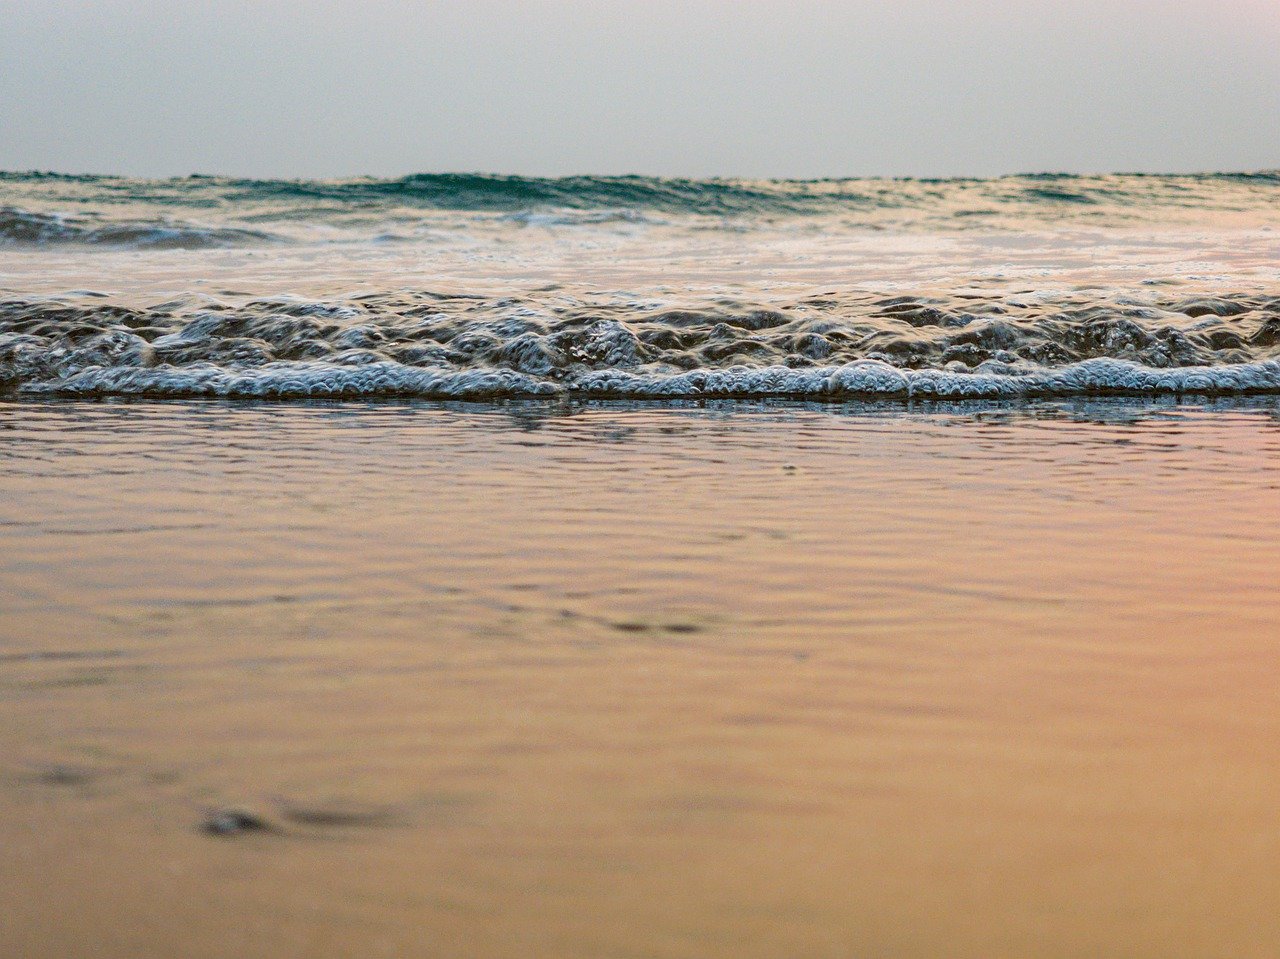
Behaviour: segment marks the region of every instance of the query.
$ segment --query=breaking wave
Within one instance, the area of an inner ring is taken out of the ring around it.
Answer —
[[[111,222],[96,222],[89,218],[31,211],[10,207],[0,207],[0,244],[42,246],[61,243],[99,246],[162,249],[202,249],[272,241],[272,235],[261,231],[235,227],[209,227],[165,221],[150,221],[127,220]]]
[[[393,179],[271,180],[194,177],[160,180],[43,174],[0,174],[0,391],[34,394],[284,397],[410,396],[475,399],[514,396],[656,398],[792,396],[986,398],[1178,393],[1223,394],[1280,392],[1280,277],[1274,255],[1280,208],[1280,172],[1246,174],[1065,176],[1033,175],[990,179],[698,180],[629,176],[548,178],[429,173]],[[119,289],[117,294],[53,292],[67,289]]]
[[[555,382],[504,369],[455,371],[409,367],[398,363],[380,362],[352,368],[322,363],[271,363],[255,369],[227,369],[206,364],[148,369],[92,368],[58,381],[26,384],[24,392],[103,396],[290,398],[360,398],[407,397],[453,399],[572,396],[622,399],[759,398],[763,397],[947,399],[1025,399],[1043,397],[1186,394],[1205,395],[1280,393],[1280,362],[1268,361],[1225,367],[1198,367],[1156,370],[1119,360],[1095,359],[1054,370],[960,374],[944,370],[904,371],[877,360],[863,360],[841,366],[798,370],[786,367],[734,368],[673,374],[594,371]]]
[[[232,304],[195,294],[153,306],[103,301],[91,296],[0,300],[0,387],[25,393],[154,396],[484,398],[526,396],[653,398],[797,396],[826,397],[1003,398],[1167,393],[1234,394],[1280,392],[1280,296],[1251,295],[1134,301],[1082,294],[1027,298],[1015,294],[883,297],[868,293],[830,294],[766,306],[725,302],[640,306],[608,299],[507,297],[396,291],[333,301],[276,296]]]
[[[949,230],[1026,229],[1072,223],[1102,227],[1177,222],[1193,223],[1207,215],[1232,215],[1257,224],[1280,225],[1280,171],[1180,175],[1118,174],[1089,176],[1037,174],[981,179],[860,178],[811,180],[690,179],[637,176],[580,176],[549,178],[485,174],[420,174],[388,179],[272,180],[201,176],[161,179],[0,172],[0,201],[13,205],[0,216],[0,235],[25,242],[137,242],[154,234],[152,245],[214,245],[264,239],[260,224],[369,228],[381,236],[387,222],[404,222],[441,212],[493,216],[532,226],[643,222],[670,217],[694,217],[708,221],[774,220],[792,217],[824,217],[865,229],[942,229]],[[227,230],[157,223],[77,223],[57,215],[69,209],[112,220],[123,212],[146,221],[146,211],[158,208],[194,221],[217,219]]]

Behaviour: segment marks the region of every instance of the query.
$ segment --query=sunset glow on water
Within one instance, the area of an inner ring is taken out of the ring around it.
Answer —
[[[639,407],[240,406],[203,403],[5,405],[0,583],[7,600],[0,740],[8,942],[24,956],[63,956],[90,937],[97,955],[464,954],[523,956],[1031,955],[1266,956],[1276,933],[1274,864],[1280,835],[1270,788],[1280,737],[1274,704],[1276,599],[1266,571],[1280,563],[1280,418],[1272,400],[1224,407],[1103,403],[1001,409],[795,406]],[[218,810],[249,810],[266,828],[226,839],[196,828]]]
[[[0,0],[0,959],[1274,959],[1280,955],[1280,710],[1276,709],[1280,508],[1280,15],[1275,0],[472,0],[77,0]]]

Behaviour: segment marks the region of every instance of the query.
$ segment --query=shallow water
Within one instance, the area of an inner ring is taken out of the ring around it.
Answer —
[[[742,397],[996,399],[1110,395],[1245,395],[1280,391],[1280,173],[1185,176],[1024,176],[983,180],[697,181],[628,177],[541,179],[446,175],[331,181],[164,180],[0,174],[0,390],[22,394],[479,399],[502,397],[643,398]]]
[[[483,405],[9,400],[0,404],[0,808],[5,940],[16,956],[189,956],[631,956],[1272,957],[1280,937],[1277,903],[1280,626],[1280,400],[1140,401],[834,405],[759,402],[586,405],[561,400]],[[199,829],[212,813],[246,809],[268,828],[218,837]]]

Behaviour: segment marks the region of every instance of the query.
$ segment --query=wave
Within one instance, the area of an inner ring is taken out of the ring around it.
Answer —
[[[489,174],[438,173],[389,178],[362,177],[320,180],[277,180],[200,176],[158,179],[0,172],[0,200],[33,209],[73,207],[108,214],[125,206],[204,211],[240,224],[305,220],[334,221],[410,214],[414,211],[457,211],[531,219],[559,215],[574,223],[642,219],[648,216],[755,217],[831,216],[866,225],[917,226],[963,230],[1015,224],[1079,222],[1106,226],[1214,213],[1250,214],[1261,222],[1274,223],[1280,193],[1280,170],[1248,173],[1067,175],[1034,174],[983,179],[893,179],[861,178],[806,180],[690,179],[637,176],[576,176],[552,178]],[[572,211],[600,211],[598,220],[573,218]],[[60,224],[33,228],[61,238]],[[9,224],[7,233],[31,233],[33,227]]]
[[[734,368],[673,374],[608,372],[583,374],[559,383],[507,370],[426,370],[385,362],[349,368],[329,363],[271,363],[255,369],[228,369],[202,363],[183,368],[164,366],[152,369],[91,368],[57,381],[25,384],[24,393],[100,396],[202,397],[289,399],[405,397],[472,400],[569,396],[603,399],[791,398],[866,399],[1019,399],[1121,395],[1134,396],[1185,394],[1214,396],[1280,394],[1280,362],[1268,361],[1227,366],[1158,370],[1123,361],[1096,358],[1059,369],[1016,374],[988,372],[962,374],[941,370],[900,370],[878,360],[863,360],[841,366],[797,370],[786,367]]]
[[[0,207],[0,244],[39,246],[62,244],[159,249],[202,249],[273,241],[274,237],[266,232],[238,227],[210,227],[164,221],[123,221],[96,223],[86,218],[25,210],[13,207]]]
[[[233,305],[196,293],[157,305],[106,302],[91,296],[0,300],[0,385],[19,392],[91,395],[488,398],[506,396],[654,397],[884,397],[999,398],[1177,393],[1232,394],[1280,392],[1280,296],[1258,294],[1147,300],[1097,294],[886,297],[868,293],[826,294],[767,306],[726,302],[637,306],[627,300],[520,297],[397,291],[333,301],[288,297],[249,299]]]

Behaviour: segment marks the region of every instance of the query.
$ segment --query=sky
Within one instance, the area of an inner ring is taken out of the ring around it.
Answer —
[[[633,173],[678,176],[976,176],[1035,171],[1065,172],[1240,170],[1280,167],[1280,6],[1276,0],[464,0],[0,0],[0,169],[166,176],[199,173],[280,178],[473,170],[536,175]]]

